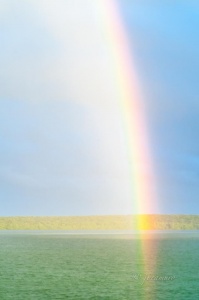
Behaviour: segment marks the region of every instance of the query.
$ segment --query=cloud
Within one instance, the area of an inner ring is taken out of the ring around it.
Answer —
[[[16,1],[9,2],[9,17],[2,28],[5,38],[4,53],[1,53],[1,65],[0,78],[2,83],[1,90],[1,98],[8,98],[38,102],[45,100],[69,100],[80,102],[86,105],[91,104],[110,108],[116,102],[117,96],[115,85],[110,53],[108,48],[100,13],[97,9],[97,5],[90,0],[84,1],[84,6],[80,0],[59,1],[34,1],[27,2],[20,0],[19,5],[22,9],[22,13],[13,11],[16,5]]]

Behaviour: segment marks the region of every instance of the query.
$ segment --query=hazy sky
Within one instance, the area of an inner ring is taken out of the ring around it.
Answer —
[[[115,86],[110,69],[110,59],[104,32],[104,26],[94,0],[0,0],[0,153],[0,215],[59,215],[124,214],[133,213],[134,201],[132,196],[126,145],[120,108],[118,104]],[[199,110],[199,6],[196,1],[119,0],[121,17],[129,38],[130,46],[134,57],[146,107],[158,195],[159,207],[154,213],[199,213],[199,120],[198,116]]]

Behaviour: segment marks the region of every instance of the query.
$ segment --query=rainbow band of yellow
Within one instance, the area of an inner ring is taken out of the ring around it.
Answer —
[[[134,213],[139,215],[137,223],[138,230],[147,229],[148,219],[142,214],[149,214],[156,210],[157,207],[155,191],[155,180],[153,163],[149,140],[149,134],[147,128],[146,114],[141,91],[139,84],[140,81],[136,71],[135,64],[133,60],[132,50],[129,44],[128,35],[120,13],[120,9],[116,0],[99,0],[98,3],[102,16],[107,42],[109,46],[110,58],[117,88],[117,92],[119,95],[119,104],[121,109],[126,139],[131,178],[133,209]],[[155,272],[155,260],[151,262],[151,252],[156,257],[156,248],[150,235],[140,235],[141,239],[140,250],[142,254],[143,266],[140,271],[146,274]],[[145,299],[149,298],[146,293]],[[148,289],[146,282],[145,289]]]
[[[99,0],[98,2],[102,15],[110,51],[110,55],[112,63],[112,67],[115,78],[122,114],[127,144],[128,157],[129,161],[132,187],[133,193],[134,212],[139,215],[147,213],[153,212],[156,206],[154,171],[147,127],[145,108],[143,103],[143,99],[139,85],[139,80],[133,60],[132,49],[130,49],[127,32],[122,19],[117,1],[111,0]],[[145,218],[140,216],[138,223],[139,229],[145,229]]]

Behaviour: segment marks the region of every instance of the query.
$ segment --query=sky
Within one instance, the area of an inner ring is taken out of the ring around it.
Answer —
[[[118,104],[118,97],[110,67],[110,56],[102,17],[94,0],[9,0],[0,0],[0,137],[0,216],[25,215],[79,215],[126,214],[135,213],[134,204],[136,200],[132,194],[131,186],[135,184],[130,174],[127,153],[127,146],[120,106]],[[134,60],[145,107],[156,184],[158,203],[157,207],[152,206],[151,210],[145,211],[143,206],[143,213],[181,214],[199,214],[199,117],[199,83],[199,6],[197,1],[118,0],[120,15],[129,43],[129,50]]]

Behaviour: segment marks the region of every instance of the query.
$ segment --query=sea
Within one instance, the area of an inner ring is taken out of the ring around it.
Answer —
[[[148,231],[144,232],[128,231],[20,231],[0,230],[0,300],[57,300],[68,299],[81,300],[85,299],[124,300],[195,300],[199,299],[199,231]]]

